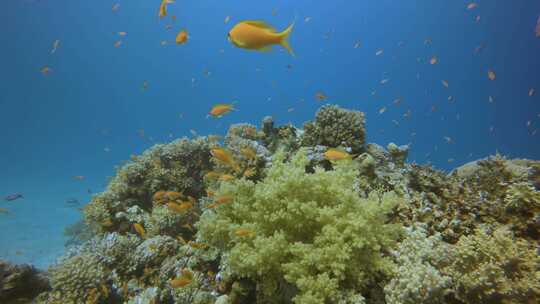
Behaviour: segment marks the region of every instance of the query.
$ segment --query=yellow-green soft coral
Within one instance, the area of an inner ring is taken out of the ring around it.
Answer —
[[[499,228],[490,235],[485,231],[480,229],[472,236],[462,236],[453,251],[452,263],[441,271],[452,277],[456,299],[466,303],[537,303],[540,298],[540,290],[538,270],[540,260],[534,248],[527,242],[521,239],[513,238],[512,233],[504,228]]]
[[[389,271],[391,263],[382,253],[392,245],[401,231],[401,227],[386,223],[386,214],[397,204],[398,198],[394,193],[371,193],[368,198],[361,198],[354,189],[357,182],[357,167],[353,161],[346,161],[336,164],[334,171],[326,171],[318,167],[313,174],[306,173],[305,168],[309,161],[302,150],[285,163],[283,154],[276,154],[264,180],[257,184],[245,180],[222,184],[218,194],[234,194],[234,201],[205,212],[197,226],[200,238],[224,251],[222,265],[233,277],[250,279],[257,283],[257,303],[288,302],[293,298],[294,303],[354,303],[362,300],[361,294],[367,287]]]
[[[540,209],[540,191],[536,191],[529,183],[525,182],[521,182],[510,185],[506,192],[505,202],[508,209],[515,210],[531,211],[535,209]]]

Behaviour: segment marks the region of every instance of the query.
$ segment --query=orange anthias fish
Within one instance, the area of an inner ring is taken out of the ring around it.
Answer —
[[[161,18],[167,16],[167,5],[170,4],[174,3],[174,1],[172,0],[162,0],[162,1],[159,8],[158,16]]]
[[[239,228],[235,230],[234,234],[239,237],[249,236],[250,235],[254,233],[254,231],[248,228]]]
[[[179,277],[170,281],[170,286],[173,288],[180,288],[190,284],[191,283],[193,279],[193,275],[192,272],[186,269],[183,269],[182,271],[182,275]]]
[[[243,21],[238,23],[232,28],[228,34],[228,40],[236,46],[240,48],[252,50],[265,51],[271,50],[272,45],[280,45],[286,49],[290,54],[294,56],[294,53],[288,42],[288,38],[294,26],[294,22],[282,32],[278,32],[275,28],[262,21]]]
[[[352,157],[350,154],[344,151],[337,149],[333,148],[329,148],[324,154],[324,155],[327,160],[333,161],[337,161],[347,159],[351,159]]]
[[[188,32],[185,30],[181,30],[177,35],[175,40],[176,42],[176,44],[183,44],[187,42],[189,37]]]
[[[207,116],[208,117],[213,116],[211,117],[218,118],[219,118],[235,109],[234,106],[234,102],[230,104],[217,104],[213,106]]]
[[[230,152],[227,150],[223,148],[220,147],[216,147],[211,149],[211,155],[216,159],[228,165],[234,169],[235,171],[239,171],[239,167],[238,165],[234,160]]]
[[[46,66],[44,67],[40,70],[43,75],[47,75],[53,70]]]
[[[315,95],[316,99],[319,101],[323,101],[327,99],[328,99],[328,95],[327,97],[324,93],[320,92],[317,92]]]

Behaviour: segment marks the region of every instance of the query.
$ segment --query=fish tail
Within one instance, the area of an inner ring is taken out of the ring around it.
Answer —
[[[278,34],[281,37],[280,44],[282,46],[293,56],[295,56],[294,52],[291,47],[288,40],[290,33],[291,33],[295,23],[295,21],[293,21],[285,30]]]

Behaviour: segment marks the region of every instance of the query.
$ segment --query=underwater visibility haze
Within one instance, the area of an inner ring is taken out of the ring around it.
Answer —
[[[442,303],[540,303],[540,2],[535,0],[297,1],[136,0],[90,1],[18,0],[5,2],[0,12],[0,111],[0,230],[0,303],[358,303],[379,304]]]

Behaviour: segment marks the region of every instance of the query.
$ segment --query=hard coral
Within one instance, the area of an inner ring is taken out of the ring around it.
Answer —
[[[302,146],[308,146],[323,145],[331,147],[335,147],[342,146],[351,147],[353,153],[358,153],[364,151],[365,137],[365,118],[363,112],[346,110],[342,109],[335,105],[325,105],[320,108],[316,115],[315,122],[308,122],[304,124],[304,134],[302,142]]]
[[[266,178],[257,184],[244,180],[222,185],[219,192],[234,194],[234,202],[204,212],[197,226],[202,239],[222,250],[224,254],[222,262],[235,278],[247,278],[257,283],[257,295],[259,303],[274,302],[289,302],[293,296],[295,303],[321,303],[343,299],[344,294],[355,294],[358,300],[361,292],[390,270],[391,262],[383,256],[383,251],[391,246],[401,230],[398,226],[386,224],[386,214],[395,206],[399,198],[392,193],[379,194],[373,193],[363,200],[354,189],[357,167],[351,160],[336,165],[335,170],[329,172],[317,167],[312,175],[304,171],[309,162],[303,150],[294,156],[290,162],[285,163],[283,154],[274,155],[273,165],[266,173]],[[253,232],[248,234],[238,234],[238,228]]]
[[[196,198],[201,197],[204,193],[203,173],[212,167],[210,160],[209,143],[202,139],[189,140],[185,139],[180,139],[168,144],[155,146],[145,152],[139,157],[133,157],[131,161],[118,170],[117,174],[110,182],[106,191],[93,197],[92,202],[85,207],[85,221],[100,233],[108,231],[128,231],[131,225],[123,219],[114,217],[119,212],[125,212],[129,207],[138,206],[145,210],[149,210],[153,207],[152,196],[157,192],[164,189],[183,193]]]

